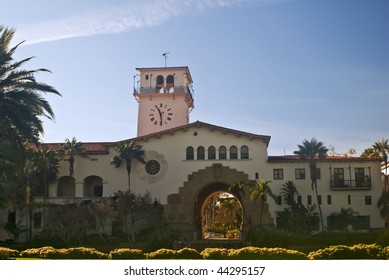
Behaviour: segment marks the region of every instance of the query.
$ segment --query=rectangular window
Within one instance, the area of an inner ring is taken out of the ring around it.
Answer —
[[[259,173],[257,171],[255,174],[255,179],[259,179]]]
[[[343,187],[344,185],[344,169],[342,168],[334,168],[334,181],[335,187]]]
[[[320,195],[317,196],[318,204],[321,205],[322,203],[322,196]]]
[[[308,205],[312,205],[312,199],[311,195],[308,195],[307,198],[307,203]]]
[[[277,196],[277,203],[278,205],[282,205],[282,196]]]
[[[348,195],[348,205],[351,205],[351,195]]]
[[[303,196],[299,195],[297,197],[297,202],[298,204],[302,204],[302,197]]]
[[[330,205],[332,204],[332,196],[331,195],[327,195],[327,204]]]
[[[365,183],[365,173],[364,168],[355,168],[355,186],[358,187],[363,187],[365,186],[364,181]]]
[[[365,205],[372,205],[372,197],[370,196],[365,196]]]
[[[305,179],[305,169],[303,168],[299,168],[301,169],[295,169],[295,176],[296,180],[300,180]]]
[[[283,178],[283,169],[273,169],[273,179],[276,180],[282,180]]]
[[[42,222],[42,213],[38,212],[36,212],[35,214],[34,212],[33,222],[33,226],[36,230],[37,229],[41,228]]]

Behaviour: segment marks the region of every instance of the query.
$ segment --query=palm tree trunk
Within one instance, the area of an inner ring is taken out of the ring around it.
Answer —
[[[321,203],[319,203],[317,187],[317,182],[315,181],[313,182],[316,196],[316,199],[318,206],[320,218],[321,231],[325,231],[324,230],[323,215],[322,214]]]

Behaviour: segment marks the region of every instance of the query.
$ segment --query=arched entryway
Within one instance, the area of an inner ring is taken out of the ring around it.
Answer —
[[[241,230],[243,229],[244,217],[243,207],[239,199],[239,198],[228,192],[229,185],[222,183],[213,183],[213,184],[206,186],[199,194],[197,198],[197,205],[196,214],[199,218],[198,226],[200,239],[239,239]]]
[[[183,236],[189,240],[199,240],[203,238],[203,227],[202,210],[205,202],[212,194],[220,192],[223,193],[228,193],[228,187],[237,182],[243,182],[248,184],[252,183],[246,173],[237,170],[228,166],[223,166],[220,162],[196,171],[188,175],[188,180],[184,182],[182,187],[180,187],[178,193],[168,194],[167,201],[167,205],[164,205],[164,215],[168,224],[180,231]],[[245,194],[239,197],[239,202],[242,208],[244,214],[242,226],[242,230],[246,231],[250,224],[255,225],[259,223],[260,203],[254,204],[249,197],[249,189]],[[263,218],[263,224],[274,224],[274,222],[266,206]]]

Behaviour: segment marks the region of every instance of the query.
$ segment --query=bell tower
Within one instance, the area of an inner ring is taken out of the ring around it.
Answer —
[[[134,96],[138,103],[138,118],[137,137],[161,131],[189,123],[189,113],[194,108],[194,104],[191,73],[186,65],[181,67],[137,68],[138,74],[134,76]]]

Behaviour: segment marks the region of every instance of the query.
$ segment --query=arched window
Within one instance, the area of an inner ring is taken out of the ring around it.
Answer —
[[[169,92],[172,92],[174,89],[174,76],[172,75],[168,75],[166,81],[166,87]]]
[[[89,176],[84,179],[84,188],[83,192],[84,197],[102,197],[103,195],[103,180],[101,177],[97,176]]]
[[[230,159],[237,159],[238,157],[238,151],[236,146],[231,146],[230,149]]]
[[[216,159],[216,150],[214,146],[210,146],[208,149],[208,159],[212,160]]]
[[[57,188],[57,196],[60,197],[75,197],[75,179],[69,176],[64,176],[59,178]]]
[[[249,150],[247,146],[245,145],[244,144],[241,148],[241,159],[249,159]]]
[[[156,91],[159,92],[160,92],[160,91],[164,86],[164,77],[160,75],[158,77],[157,75],[156,82]]]
[[[221,159],[222,160],[227,159],[227,150],[225,146],[220,146],[219,149],[219,159]]]
[[[194,158],[194,148],[191,146],[190,146],[186,148],[186,160],[193,160]]]
[[[200,160],[204,160],[205,158],[205,150],[203,146],[201,146],[197,148],[197,159]]]

